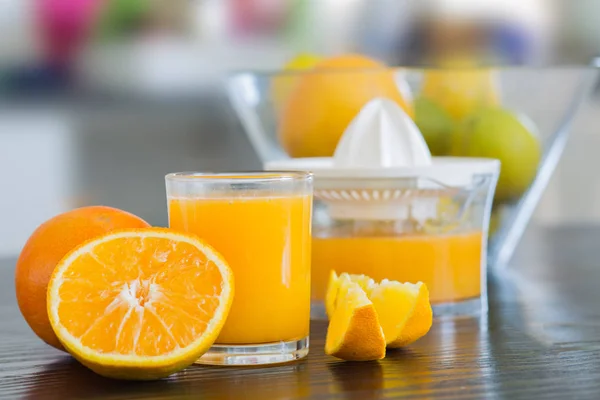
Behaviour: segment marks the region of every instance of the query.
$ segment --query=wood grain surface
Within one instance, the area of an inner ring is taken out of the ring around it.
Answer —
[[[358,363],[342,362],[323,354],[325,323],[313,321],[311,335],[311,353],[307,359],[293,364],[266,368],[225,368],[194,366],[168,379],[146,383],[112,381],[95,375],[66,355],[47,346],[35,337],[21,317],[14,298],[13,275],[14,260],[0,261],[0,399],[188,399],[361,399],[415,398],[465,399],[488,398],[527,399],[600,398],[600,256],[600,228],[563,228],[529,232],[510,270],[494,274],[490,280],[490,312],[486,318],[436,321],[429,335],[408,349],[390,352],[382,362]]]

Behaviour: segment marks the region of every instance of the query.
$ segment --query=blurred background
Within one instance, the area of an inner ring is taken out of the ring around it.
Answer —
[[[4,179],[0,201],[0,257],[15,257],[28,236],[41,222],[58,213],[83,205],[104,204],[128,210],[156,225],[167,225],[164,174],[184,170],[240,170],[261,169],[261,162],[251,146],[223,91],[222,79],[227,72],[241,69],[278,70],[297,53],[315,53],[323,56],[354,52],[372,56],[392,65],[430,66],[443,54],[474,53],[481,63],[510,66],[535,65],[588,65],[600,52],[600,2],[596,0],[559,1],[389,0],[0,0],[0,165]],[[535,213],[534,225],[594,224],[600,222],[600,178],[595,174],[600,168],[600,101],[594,89],[575,119],[570,143]]]

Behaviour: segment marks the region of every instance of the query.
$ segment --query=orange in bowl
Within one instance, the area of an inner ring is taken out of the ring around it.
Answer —
[[[406,87],[396,72],[378,61],[361,55],[350,54],[325,59],[316,64],[310,72],[304,72],[298,79],[280,116],[278,134],[281,145],[291,157],[309,157],[332,156],[340,138],[348,125],[366,103],[376,97],[385,97],[397,102],[412,118],[413,110]]]

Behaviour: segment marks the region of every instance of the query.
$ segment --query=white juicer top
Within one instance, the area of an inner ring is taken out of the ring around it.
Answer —
[[[338,144],[333,157],[333,163],[336,168],[374,168],[409,167],[431,165],[431,156],[430,151],[420,131],[410,117],[394,102],[385,98],[376,98],[367,103],[346,129]]]

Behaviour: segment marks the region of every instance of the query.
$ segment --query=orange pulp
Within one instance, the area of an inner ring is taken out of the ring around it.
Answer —
[[[304,194],[284,197],[174,198],[169,199],[169,220],[171,228],[194,233],[198,235],[223,255],[233,271],[236,284],[235,295],[229,315],[216,343],[221,344],[254,344],[298,340],[307,337],[309,333],[310,303],[310,259],[311,233],[310,229],[312,198]]]
[[[421,281],[426,284],[430,292],[430,302],[440,303],[464,300],[479,297],[481,293],[481,264],[483,236],[479,231],[459,234],[421,235],[386,237],[371,236],[367,237],[313,237],[312,252],[312,299],[323,302],[331,269],[339,273],[343,272],[368,275],[376,281],[387,279],[414,283]]]

